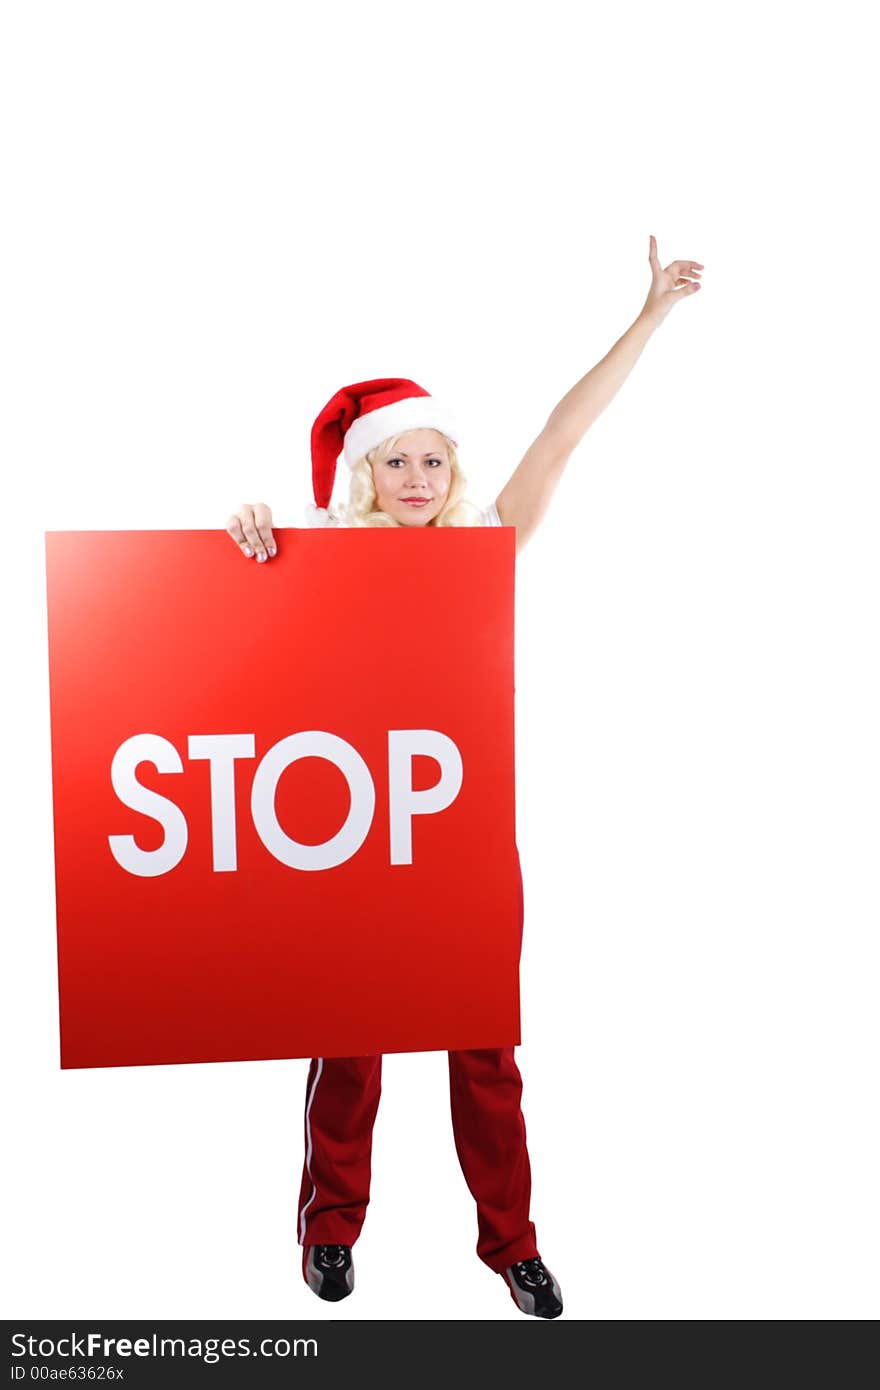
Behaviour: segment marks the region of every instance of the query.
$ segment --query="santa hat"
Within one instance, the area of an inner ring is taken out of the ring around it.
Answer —
[[[458,444],[458,429],[450,411],[412,380],[391,378],[370,380],[343,387],[328,401],[315,420],[311,432],[312,478],[315,502],[307,507],[308,526],[326,526],[338,458],[342,452],[350,470],[362,456],[389,437],[414,429],[429,428],[438,430]]]

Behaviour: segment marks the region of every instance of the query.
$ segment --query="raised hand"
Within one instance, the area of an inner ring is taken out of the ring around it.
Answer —
[[[679,300],[696,292],[700,287],[700,273],[704,266],[690,260],[674,260],[665,269],[660,267],[655,238],[651,235],[649,249],[649,260],[652,273],[652,284],[641,314],[660,322]]]

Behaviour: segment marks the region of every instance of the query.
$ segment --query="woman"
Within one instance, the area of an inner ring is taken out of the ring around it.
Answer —
[[[661,269],[653,235],[648,249],[653,282],[640,315],[610,351],[557,405],[493,505],[480,513],[465,497],[466,482],[457,455],[457,431],[449,412],[416,383],[401,378],[360,382],[336,393],[316,418],[311,437],[315,505],[310,508],[310,525],[390,526],[507,525],[515,527],[517,554],[541,522],[571,454],[628,375],[649,337],[677,301],[699,289],[702,264],[678,260]],[[530,1171],[521,1106],[522,1083],[512,1048],[449,1052],[451,1110],[456,1147],[464,1175],[478,1206],[478,1257],[503,1277],[518,1308],[532,1315],[553,1319],[563,1311],[559,1285],[542,1261],[529,1215]],[[313,1059],[309,1068],[305,1113],[305,1161],[300,1194],[298,1239],[303,1248],[303,1278],[320,1298],[335,1301],[348,1296],[354,1285],[352,1249],[361,1229],[369,1199],[371,1136],[380,1094],[382,1056]],[[227,530],[246,556],[263,564],[276,554],[271,513],[265,504],[245,505],[230,519]],[[352,471],[348,505],[337,512],[329,506],[340,451]]]

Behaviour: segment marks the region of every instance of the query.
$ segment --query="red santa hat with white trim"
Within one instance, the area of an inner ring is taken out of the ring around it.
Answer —
[[[337,463],[341,453],[351,470],[363,455],[390,437],[410,430],[426,428],[437,429],[458,445],[458,428],[450,410],[416,383],[407,379],[389,378],[365,381],[341,388],[326,404],[315,419],[311,433],[312,477],[315,502],[307,506],[307,524],[312,527],[326,526],[329,519],[328,508],[333,489]]]

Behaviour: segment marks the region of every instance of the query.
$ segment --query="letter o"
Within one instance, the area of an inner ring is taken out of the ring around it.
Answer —
[[[374,784],[368,767],[356,750],[345,740],[329,732],[312,730],[300,732],[283,738],[265,754],[255,773],[251,795],[251,810],[255,828],[266,849],[280,862],[291,868],[313,871],[336,867],[353,857],[365,840],[372,823],[376,800]],[[337,834],[323,844],[308,845],[295,841],[284,832],[278,822],[275,810],[275,796],[280,775],[294,762],[305,757],[319,757],[332,763],[345,775],[351,798],[351,806],[347,819]]]

